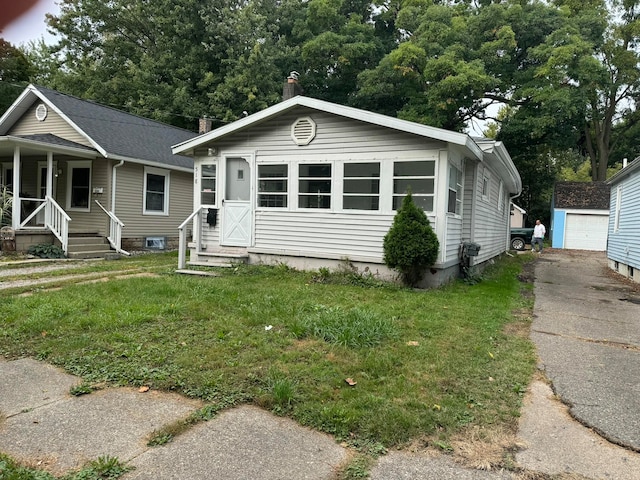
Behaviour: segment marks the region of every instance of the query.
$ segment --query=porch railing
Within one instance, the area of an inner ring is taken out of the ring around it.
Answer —
[[[130,255],[130,253],[126,251],[121,248],[122,234],[122,230],[125,225],[113,212],[107,210],[100,204],[98,200],[94,200],[95,202],[109,218],[110,226],[109,231],[109,235],[107,238],[112,248],[117,252],[124,255]]]
[[[44,207],[45,211],[45,225],[58,239],[61,243],[63,251],[67,256],[68,251],[69,223],[71,219],[55,200],[49,196],[45,196],[45,202],[34,211],[30,217],[37,213],[41,209]]]
[[[204,208],[200,207],[193,212],[178,228],[179,232],[179,244],[178,269],[184,269],[186,266],[186,254],[187,244],[186,229],[190,222],[194,221],[193,238],[198,250],[200,249],[200,233],[202,218],[201,212]]]

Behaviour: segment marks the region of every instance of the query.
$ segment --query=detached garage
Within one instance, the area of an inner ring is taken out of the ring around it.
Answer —
[[[610,187],[603,182],[558,182],[555,186],[552,203],[551,218],[551,239],[553,248],[606,251],[608,228]]]

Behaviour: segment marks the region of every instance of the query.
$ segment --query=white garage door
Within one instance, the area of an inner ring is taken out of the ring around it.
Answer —
[[[564,248],[569,249],[605,251],[608,230],[609,216],[601,215],[567,214],[565,228],[565,237]]]

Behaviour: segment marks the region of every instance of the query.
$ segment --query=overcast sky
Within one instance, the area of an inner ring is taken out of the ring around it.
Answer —
[[[39,0],[29,11],[21,16],[4,29],[0,34],[4,39],[17,46],[28,43],[31,40],[37,40],[41,37],[44,37],[47,43],[52,43],[56,38],[46,33],[45,13],[59,14],[58,0]],[[15,2],[21,0],[11,0]]]

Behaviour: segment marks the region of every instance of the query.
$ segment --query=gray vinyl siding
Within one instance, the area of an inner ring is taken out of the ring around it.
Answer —
[[[353,120],[299,107],[300,109],[233,135],[216,144],[221,152],[227,150],[255,152],[263,161],[282,160],[284,156],[297,155],[306,158],[320,156],[329,160],[334,156],[343,159],[355,154],[363,154],[373,158],[392,158],[402,156],[402,152],[418,152],[422,150],[446,148],[446,143],[434,141]],[[317,125],[317,133],[313,141],[308,146],[297,146],[291,138],[291,126],[297,118],[309,116]]]
[[[481,246],[479,254],[474,263],[481,263],[503,253],[507,248],[509,213],[508,208],[504,208],[500,212],[498,206],[500,179],[498,175],[485,166],[479,166],[476,182],[476,188],[474,237],[473,241]],[[487,197],[483,198],[482,193],[483,179],[487,173],[489,177],[489,189]],[[503,191],[503,202],[506,195]]]
[[[478,163],[468,160],[465,162],[464,177],[463,210],[462,241],[474,241],[473,228],[473,224],[474,206],[478,200],[476,196],[477,182],[477,177]]]
[[[383,239],[393,222],[394,215],[376,215],[321,212],[298,212],[256,211],[255,244],[253,250],[257,252],[288,254],[317,257],[346,258],[354,260],[365,260],[383,264]]]
[[[640,245],[638,241],[640,237],[640,170],[623,180],[611,186],[611,195],[607,255],[609,259],[631,266],[636,270],[640,270]],[[615,219],[617,204],[617,187],[622,187],[619,226],[618,231],[614,231]]]
[[[42,102],[36,101],[22,117],[19,121],[14,124],[9,131],[7,135],[23,135],[52,134],[70,141],[78,143],[87,146],[92,146],[89,141],[70,126],[63,118],[50,108],[44,121],[37,120],[35,113],[36,108]]]
[[[462,239],[463,222],[461,217],[451,215],[447,215],[446,220],[446,242],[444,246],[445,250],[445,255],[444,262],[450,262],[459,259],[459,252]],[[439,246],[442,250],[443,245]]]
[[[168,215],[155,215],[143,214],[144,188],[144,166],[139,164],[127,163],[116,170],[116,185],[117,189],[115,215],[126,225],[123,229],[123,238],[136,238],[150,236],[164,236],[173,237],[177,236],[178,226],[193,212],[193,193],[193,175],[189,173],[166,170],[169,174],[169,208]]]

